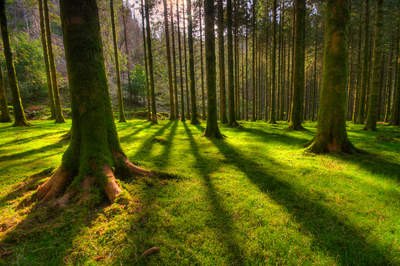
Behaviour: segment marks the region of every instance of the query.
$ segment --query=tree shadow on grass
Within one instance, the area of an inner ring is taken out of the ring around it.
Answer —
[[[147,123],[140,124],[143,125],[132,132],[128,134],[121,137],[120,138],[120,142],[124,142],[129,140],[132,136],[134,136],[140,132],[153,126],[154,124],[151,122],[146,121]],[[120,131],[124,129],[119,128],[119,132]],[[124,130],[126,127],[125,125]]]
[[[239,245],[239,241],[235,237],[235,229],[232,215],[227,211],[221,203],[222,200],[212,182],[211,177],[212,172],[210,167],[202,167],[202,165],[207,165],[211,162],[200,154],[198,145],[195,141],[192,132],[184,122],[184,127],[189,139],[191,151],[200,167],[196,167],[203,180],[203,183],[206,189],[207,196],[212,206],[212,214],[214,217],[216,224],[215,224],[217,232],[216,233],[220,240],[227,250],[230,261],[230,264],[236,265],[240,265],[244,264],[244,253]]]
[[[25,138],[17,138],[8,142],[4,143],[0,145],[0,148],[6,146],[18,144],[25,144],[35,140],[42,139],[46,137],[56,135],[61,133],[59,132],[49,132],[51,133],[40,134],[42,135],[33,136]]]
[[[153,159],[157,166],[161,168],[162,169],[166,167],[168,163],[169,159],[169,155],[171,151],[172,147],[173,138],[175,137],[179,121],[174,121],[170,131],[164,144],[164,148],[161,154],[156,157]]]
[[[332,257],[337,258],[338,262],[343,265],[389,265],[390,261],[385,253],[385,247],[381,247],[367,241],[365,237],[366,232],[362,231],[354,225],[350,224],[336,213],[320,203],[306,197],[306,191],[295,188],[289,183],[274,176],[273,171],[253,161],[245,156],[223,140],[212,139],[212,141],[226,159],[243,172],[251,182],[258,186],[260,190],[265,193],[278,204],[285,207],[294,218],[307,232],[311,233],[314,239],[314,247],[328,252]],[[288,167],[270,158],[264,158],[275,168],[274,171],[278,169]]]

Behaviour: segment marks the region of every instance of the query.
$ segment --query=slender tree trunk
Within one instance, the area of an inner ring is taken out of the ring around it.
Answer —
[[[45,63],[46,74],[48,90],[49,98],[49,104],[51,115],[50,119],[55,119],[55,107],[53,90],[51,78],[50,68],[49,64],[48,51],[47,44],[46,31],[44,19],[43,8],[43,0],[39,0],[38,2],[39,6],[39,16],[41,35],[41,39],[43,51],[43,55]]]
[[[369,92],[368,112],[365,129],[375,131],[377,122],[379,118],[379,99],[380,89],[382,85],[382,77],[383,73],[381,70],[384,64],[382,64],[382,50],[383,10],[383,0],[377,0],[376,5],[375,31],[374,37],[373,52],[372,80],[372,85]]]
[[[248,26],[246,22],[246,27],[245,32],[246,30],[245,37],[245,78],[245,120],[248,121],[249,117],[249,99],[248,76]]]
[[[199,124],[198,115],[197,116],[196,95],[195,78],[194,61],[194,57],[193,36],[193,28],[191,0],[187,0],[187,4],[188,26],[188,37],[189,59],[190,80],[191,106],[191,124]]]
[[[182,10],[183,30],[183,34],[184,60],[184,64],[185,80],[185,84],[186,104],[186,113],[188,118],[190,118],[190,108],[189,93],[188,74],[187,57],[186,38],[186,32],[185,5],[185,0],[182,1],[183,5]]]
[[[0,110],[1,112],[0,117],[0,121],[1,123],[10,122],[12,121],[11,118],[8,108],[8,105],[6,95],[6,88],[5,83],[3,77],[2,69],[0,67]]]
[[[185,120],[185,109],[184,98],[183,79],[183,72],[182,67],[183,69],[182,60],[182,54],[181,43],[180,28],[179,9],[179,0],[177,0],[176,5],[177,20],[177,24],[178,46],[179,68],[180,72],[180,81],[181,101],[181,121],[184,122]]]
[[[157,113],[156,109],[155,90],[154,78],[153,59],[152,53],[151,34],[151,27],[149,17],[149,0],[145,0],[145,14],[146,22],[147,28],[146,26],[147,36],[147,48],[148,62],[150,78],[150,83],[151,105],[151,115],[152,115],[151,119],[153,123],[157,123]]]
[[[294,78],[293,95],[291,113],[289,125],[289,128],[295,130],[303,130],[302,122],[303,118],[303,106],[305,83],[305,75],[304,71],[305,67],[305,19],[306,7],[305,0],[295,0],[295,38],[294,61],[293,80]]]
[[[400,127],[400,38],[399,40],[400,33],[400,29],[398,32],[397,48],[396,73],[396,78],[394,91],[393,104],[392,106],[390,124],[393,125],[399,125]]]
[[[362,40],[362,31],[361,22],[358,29],[359,33],[358,52],[357,65],[358,63],[357,78],[354,92],[354,96],[353,111],[352,122],[355,123],[357,122],[359,106],[360,102],[361,81],[362,76],[361,65],[361,56],[362,50],[361,52]],[[360,23],[362,19],[362,12],[360,12]]]
[[[142,24],[142,35],[143,41],[144,57],[144,61],[146,78],[145,82],[146,90],[147,110],[147,117],[150,122],[151,120],[151,104],[149,80],[148,60],[147,59],[147,45],[146,41],[145,24],[145,13],[143,0],[141,0],[141,4]]]
[[[13,58],[11,50],[8,32],[6,15],[5,0],[0,0],[0,24],[3,43],[4,53],[8,74],[8,79],[13,98],[13,111],[15,119],[14,126],[28,126],[29,124],[26,119],[25,113],[22,105],[18,83],[13,62]]]
[[[215,43],[215,34],[214,29],[215,11],[214,0],[204,0],[205,31],[205,43],[206,65],[207,92],[208,101],[207,110],[207,126],[204,135],[208,137],[222,138],[222,135],[219,130],[218,126],[217,115],[216,82],[216,66]]]
[[[204,61],[203,54],[203,36],[202,31],[203,33],[202,22],[203,19],[202,14],[202,6],[200,3],[199,12],[199,16],[200,30],[199,28],[200,34],[200,53],[201,73],[201,82],[202,102],[202,118],[203,120],[206,119],[206,111],[205,98],[204,79],[204,64],[203,59]],[[203,3],[203,0],[201,0],[201,3]]]
[[[312,105],[312,114],[311,112],[312,118],[311,116],[312,121],[315,121],[316,107],[316,102],[317,84],[317,51],[318,47],[317,42],[317,36],[315,36],[314,56],[314,60],[313,77],[313,86]]]
[[[176,57],[175,38],[175,32],[173,16],[173,9],[172,2],[170,3],[171,17],[171,24],[172,44],[172,51],[173,67],[174,73],[173,71],[174,87],[174,94],[175,104],[174,108],[175,112],[175,117],[173,118],[178,119],[179,117],[179,110],[178,91],[177,76],[177,72],[176,67],[177,69]]]
[[[63,28],[64,45],[71,96],[72,122],[72,134],[69,146],[63,156],[61,165],[51,178],[43,184],[39,186],[37,196],[44,201],[57,199],[56,203],[63,205],[67,204],[69,200],[76,198],[76,195],[83,191],[82,199],[87,198],[87,194],[94,190],[105,194],[110,201],[115,201],[122,191],[116,180],[114,174],[132,175],[143,174],[151,175],[151,173],[135,166],[130,162],[122,151],[113,117],[105,70],[97,4],[95,0],[60,0],[60,11]]]
[[[227,36],[228,42],[227,40],[228,52],[228,122],[229,126],[238,126],[236,121],[235,106],[235,96],[234,71],[233,50],[232,27],[232,0],[227,0]]]
[[[362,70],[362,79],[361,83],[360,94],[358,114],[357,118],[356,123],[360,124],[364,123],[365,111],[366,94],[369,81],[368,70],[369,72],[369,48],[370,44],[369,37],[369,0],[365,0],[365,18],[364,25],[365,29],[364,46],[364,54]]]
[[[225,74],[225,59],[224,52],[225,54],[224,47],[224,17],[223,0],[218,0],[218,21],[217,19],[218,25],[218,38],[219,60],[219,77],[220,99],[220,117],[221,123],[227,124],[226,123],[228,122],[227,118],[226,107],[226,97]]]
[[[125,53],[127,57],[127,75],[128,83],[129,97],[129,101],[131,105],[134,102],[133,97],[133,90],[131,82],[130,73],[130,66],[129,62],[130,57],[128,45],[127,32],[127,14],[130,14],[129,4],[128,3],[128,7],[123,7],[123,13],[122,17],[123,21],[123,29],[124,39],[125,49]],[[135,102],[137,102],[137,99],[135,95]]]
[[[169,88],[170,108],[170,120],[174,120],[175,118],[175,112],[173,84],[172,74],[171,61],[171,52],[170,48],[169,31],[168,13],[166,0],[163,0],[164,14],[164,22],[165,36],[166,50],[167,60],[168,76]]]
[[[52,86],[54,99],[55,115],[55,122],[58,123],[65,123],[65,120],[63,115],[62,108],[60,100],[60,96],[57,82],[56,69],[55,65],[53,52],[52,47],[52,41],[50,27],[49,17],[48,4],[48,0],[44,0],[44,19],[46,32],[46,36],[48,53],[49,62],[51,77]]]
[[[384,122],[389,122],[390,114],[390,110],[392,93],[393,73],[393,56],[394,44],[395,40],[393,35],[392,38],[392,42],[390,50],[389,63],[388,72],[387,85],[386,96],[385,107],[385,111]]]
[[[256,104],[255,100],[256,84],[256,0],[253,0],[253,8],[252,6],[253,12],[252,27],[253,31],[252,42],[252,121],[256,121]]]
[[[272,69],[271,76],[272,74],[272,82],[271,91],[270,95],[271,99],[269,114],[269,119],[270,117],[269,123],[274,124],[276,124],[275,102],[276,94],[276,42],[277,44],[276,38],[277,24],[276,20],[277,20],[276,14],[277,2],[276,0],[273,0],[273,34],[272,57],[271,59],[272,61],[271,65]]]
[[[347,35],[346,28],[349,20],[348,5],[348,0],[335,0],[333,1],[328,1],[326,7],[324,56],[323,79],[320,102],[320,107],[317,134],[308,149],[312,152],[318,153],[335,152],[343,152],[352,153],[356,151],[348,139],[346,131],[346,96],[347,74],[347,62],[348,58],[346,37]]]

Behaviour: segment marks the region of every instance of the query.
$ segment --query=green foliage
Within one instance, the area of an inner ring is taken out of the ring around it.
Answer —
[[[137,96],[144,97],[145,95],[145,72],[144,67],[138,64],[135,67],[131,72],[130,76],[131,78],[131,84],[134,94],[135,95],[139,95]]]
[[[9,123],[0,126],[0,265],[61,265],[188,265],[192,264],[217,265],[400,265],[398,233],[400,229],[399,197],[400,147],[400,132],[398,127],[379,125],[379,132],[362,131],[362,125],[347,124],[350,141],[369,154],[350,155],[327,155],[317,156],[304,154],[304,144],[312,138],[316,130],[314,123],[304,123],[307,131],[295,132],[286,130],[288,123],[269,125],[262,122],[244,122],[241,129],[220,126],[227,138],[220,140],[211,140],[203,137],[204,125],[196,126],[179,122],[160,121],[158,126],[144,120],[131,120],[126,123],[117,125],[122,145],[130,160],[147,168],[172,174],[176,179],[143,178],[119,180],[132,204],[122,200],[110,205],[71,205],[62,210],[46,209],[29,200],[38,185],[44,181],[43,170],[59,166],[67,142],[60,142],[61,136],[69,130],[71,122],[59,125],[51,121],[35,121],[29,130],[10,127]],[[160,247],[160,253],[145,257],[140,255],[150,247]]]

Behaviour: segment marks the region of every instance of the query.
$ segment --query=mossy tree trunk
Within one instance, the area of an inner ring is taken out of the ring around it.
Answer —
[[[168,9],[167,5],[166,0],[163,0],[164,16],[164,25],[165,33],[166,53],[167,58],[168,78],[169,91],[170,105],[170,120],[174,120],[175,118],[175,112],[174,95],[174,91],[172,75],[171,57],[171,53],[169,35],[169,30],[168,13]]]
[[[293,76],[294,81],[292,103],[290,118],[289,128],[295,130],[302,130],[304,129],[302,125],[303,107],[304,90],[305,82],[304,76],[305,62],[305,19],[306,7],[305,0],[295,0],[295,34],[294,65],[294,69]]]
[[[189,60],[189,71],[190,81],[190,85],[191,113],[191,124],[199,124],[199,122],[197,112],[196,99],[197,101],[196,94],[195,79],[194,60],[193,27],[192,10],[191,0],[187,0],[187,5],[188,27],[188,38]]]
[[[116,32],[114,8],[113,0],[110,0],[110,12],[111,20],[112,32],[113,42],[114,56],[115,72],[117,83],[117,90],[119,110],[119,121],[122,122],[126,122],[123,99],[123,93],[121,84],[120,71],[119,55]]]
[[[380,69],[384,67],[382,63],[382,38],[383,16],[383,0],[377,0],[376,3],[375,33],[374,35],[373,54],[372,77],[372,85],[369,91],[368,113],[367,116],[365,129],[375,131],[377,122],[379,118],[379,102],[380,91],[382,86],[383,76],[383,71]]]
[[[204,134],[206,137],[217,138],[222,138],[222,134],[220,132],[218,127],[216,89],[216,66],[215,43],[214,21],[215,19],[215,8],[213,0],[204,0],[204,7],[205,29],[205,43],[206,65],[207,99],[208,97],[207,112],[207,126]]]
[[[202,13],[202,6],[203,0],[200,1],[199,12],[199,20],[200,44],[200,66],[201,82],[202,102],[202,118],[203,120],[206,119],[206,108],[205,97],[204,78],[204,65],[203,46],[203,31],[202,22],[203,18]]]
[[[147,113],[147,117],[150,122],[151,120],[151,101],[150,97],[149,80],[149,73],[148,68],[147,51],[146,34],[145,17],[145,13],[143,0],[141,0],[141,7],[142,27],[142,31],[143,47],[145,74],[146,78],[145,79],[146,93]]]
[[[147,53],[148,61],[150,86],[151,106],[151,120],[153,123],[157,123],[157,114],[156,105],[155,92],[154,75],[153,60],[152,49],[151,32],[151,28],[149,16],[150,6],[149,0],[145,0],[145,11],[147,43]]]
[[[276,94],[276,46],[277,42],[276,38],[277,24],[277,1],[273,0],[273,28],[272,39],[273,37],[272,52],[271,64],[272,72],[271,70],[272,82],[270,96],[271,97],[269,115],[270,120],[269,121],[270,124],[276,124],[276,112],[275,108]]]
[[[179,0],[177,0],[176,3],[177,23],[178,46],[178,47],[179,67],[180,77],[180,81],[181,101],[181,121],[184,122],[185,120],[185,109],[184,98],[183,79],[183,72],[182,67],[183,69],[182,60],[182,51],[181,42],[180,27],[179,8]]]
[[[52,47],[52,41],[50,27],[50,22],[48,6],[48,0],[44,0],[44,14],[46,34],[47,46],[49,63],[50,67],[51,79],[53,94],[54,98],[55,120],[56,123],[65,123],[65,120],[63,115],[58,86],[57,79],[56,70],[53,52]]]
[[[29,124],[26,119],[25,113],[23,108],[21,99],[20,95],[20,91],[13,62],[13,58],[11,50],[8,32],[7,23],[6,11],[5,4],[5,0],[0,0],[0,24],[3,43],[4,52],[6,63],[8,76],[8,80],[12,94],[13,100],[13,111],[15,119],[14,126],[28,126]]]
[[[394,92],[393,104],[392,106],[390,124],[393,125],[399,125],[400,127],[400,40],[398,40],[397,49],[396,78]]]
[[[324,61],[322,81],[322,86],[320,98],[320,105],[317,134],[308,148],[309,151],[317,153],[341,152],[352,153],[356,150],[348,139],[346,129],[346,99],[347,93],[346,89],[347,85],[347,63],[348,57],[346,36],[347,38],[347,27],[349,19],[348,4],[348,0],[333,0],[327,2],[326,9],[325,32],[324,55]]]
[[[227,124],[228,120],[227,121],[226,105],[226,95],[225,72],[225,58],[224,53],[225,55],[224,46],[224,15],[223,0],[218,0],[217,4],[218,6],[218,20],[217,18],[218,26],[218,35],[219,63],[219,78],[220,100],[220,117],[221,123]]]
[[[364,46],[363,52],[364,52],[363,56],[362,77],[359,97],[359,101],[357,119],[355,123],[360,124],[364,123],[365,117],[365,108],[366,96],[369,80],[369,72],[370,52],[369,23],[369,0],[365,0],[365,18],[364,25],[365,29]]]
[[[1,68],[0,69],[0,112],[1,110],[0,118],[0,122],[4,123],[7,122],[11,122],[11,117],[8,109],[8,105],[6,95],[6,88],[5,83],[3,78],[3,74]]]
[[[390,50],[389,63],[388,69],[387,88],[385,96],[385,109],[384,122],[388,122],[390,117],[390,110],[392,94],[392,90],[393,86],[392,87],[393,81],[393,55],[394,45],[395,39],[394,41],[394,36],[392,36],[392,42]]]
[[[232,24],[232,0],[227,0],[227,31],[228,63],[228,126],[239,126],[236,120],[235,105],[235,100],[234,67],[235,67],[233,57],[233,47]]]
[[[55,119],[55,107],[53,90],[52,85],[50,69],[47,44],[46,31],[44,19],[43,8],[43,0],[38,0],[39,8],[39,18],[41,35],[41,39],[43,51],[43,56],[45,63],[46,74],[48,91],[49,97],[49,105],[51,114],[50,119]]]
[[[173,70],[173,74],[174,84],[173,82],[174,88],[174,93],[175,107],[174,105],[175,114],[174,119],[178,119],[179,117],[179,107],[178,94],[177,75],[176,65],[177,65],[176,61],[176,57],[175,38],[175,32],[173,14],[173,9],[172,2],[170,3],[171,17],[171,27],[172,47],[172,54]]]
[[[63,26],[63,34],[69,84],[70,84],[72,117],[72,134],[70,144],[63,156],[61,165],[50,179],[38,188],[38,197],[43,201],[57,199],[56,204],[65,205],[82,189],[84,193],[81,200],[85,200],[85,195],[96,189],[107,196],[110,201],[114,201],[122,191],[115,178],[114,174],[146,174],[151,175],[151,173],[135,166],[130,162],[122,151],[114,122],[105,69],[103,52],[99,21],[97,4],[96,0],[60,0],[60,13]]]

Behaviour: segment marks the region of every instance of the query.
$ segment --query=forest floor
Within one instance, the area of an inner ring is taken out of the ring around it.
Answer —
[[[131,120],[117,125],[123,148],[130,159],[143,167],[171,173],[175,179],[141,178],[121,180],[122,187],[132,195],[132,205],[104,204],[95,207],[73,204],[64,209],[41,208],[29,201],[36,188],[60,162],[62,154],[69,142],[60,139],[70,128],[71,122],[61,125],[48,121],[33,121],[30,128],[15,128],[8,124],[0,124],[0,264],[36,265],[85,264],[144,264],[148,265],[201,264],[206,265],[251,264],[378,265],[400,265],[400,128],[380,125],[378,132],[364,132],[362,126],[349,124],[348,130],[351,141],[367,153],[355,155],[313,155],[304,153],[304,144],[311,140],[316,130],[316,123],[305,123],[307,131],[299,132],[287,131],[287,122],[271,125],[261,122],[241,122],[243,129],[220,127],[226,138],[222,140],[209,140],[201,135],[206,124],[194,126],[189,123],[162,121],[157,125],[141,120]],[[160,247],[159,252],[142,257],[143,252],[153,247]]]

